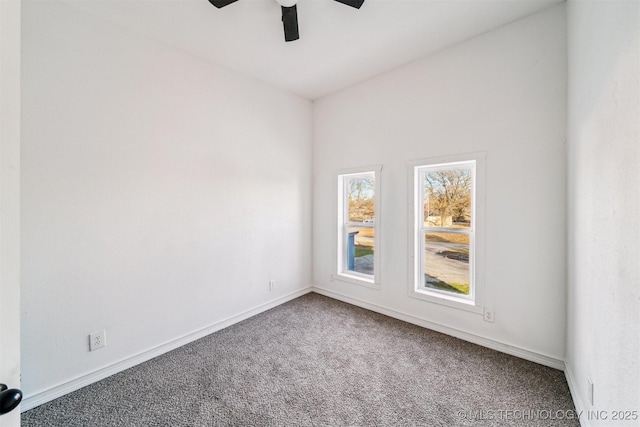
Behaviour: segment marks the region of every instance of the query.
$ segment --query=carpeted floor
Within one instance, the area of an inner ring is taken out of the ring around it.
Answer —
[[[312,293],[302,297],[22,414],[22,426],[419,426],[496,426],[500,425],[533,426],[579,426],[570,394],[562,372],[475,345]]]

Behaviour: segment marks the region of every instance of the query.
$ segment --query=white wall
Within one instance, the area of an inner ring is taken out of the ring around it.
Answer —
[[[22,380],[27,398],[59,384],[64,390],[68,382],[253,308],[307,291],[311,281],[311,102],[259,83],[58,3],[48,2],[24,2],[22,25],[22,275]],[[108,347],[89,353],[88,333],[105,328]],[[268,279],[277,278],[277,290],[269,292]]]
[[[0,381],[10,388],[20,388],[20,206],[20,12],[20,1],[14,0],[0,2]],[[20,422],[19,409],[0,417],[0,427],[9,427],[18,426]]]
[[[609,419],[599,423],[586,419],[584,424],[612,425],[611,410],[640,410],[640,230],[638,223],[640,216],[640,4],[636,1],[569,1],[568,7],[569,82],[568,169],[568,314],[567,359],[568,375],[577,406],[585,410],[608,411]],[[589,400],[587,377],[594,382],[594,405]]]
[[[314,105],[314,124],[313,281],[320,291],[394,315],[427,323],[476,341],[532,358],[554,366],[562,366],[565,333],[565,194],[566,64],[566,33],[564,4],[490,32],[318,101]],[[486,151],[486,230],[485,301],[495,312],[495,324],[484,322],[483,316],[407,297],[407,161],[477,151]],[[383,163],[381,221],[382,281],[380,291],[329,279],[332,273],[336,228],[334,174],[337,169]]]

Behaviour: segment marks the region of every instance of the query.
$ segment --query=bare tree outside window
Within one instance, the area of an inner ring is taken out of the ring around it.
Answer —
[[[349,221],[360,222],[373,219],[374,215],[375,195],[375,182],[373,178],[365,177],[360,177],[348,180],[347,187],[348,209]]]
[[[425,226],[449,227],[455,225],[470,227],[471,215],[472,175],[470,169],[449,169],[425,172],[424,195]]]

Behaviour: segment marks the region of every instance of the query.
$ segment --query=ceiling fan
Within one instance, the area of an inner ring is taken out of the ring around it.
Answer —
[[[288,42],[299,39],[299,34],[298,25],[296,4],[298,0],[275,0],[281,5],[282,13],[282,20],[284,29],[285,41]],[[359,9],[365,1],[363,0],[333,0],[340,3]],[[238,0],[209,0],[209,2],[217,8],[221,8],[237,1]]]

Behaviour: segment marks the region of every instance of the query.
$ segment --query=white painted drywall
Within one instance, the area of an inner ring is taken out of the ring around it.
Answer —
[[[315,286],[352,298],[552,358],[563,359],[565,331],[565,144],[566,118],[566,33],[564,4],[510,24],[318,101],[314,102],[314,127],[313,278]],[[495,323],[483,322],[483,316],[407,297],[407,162],[427,158],[478,151],[486,151],[486,230],[485,301],[495,312]],[[336,228],[334,174],[336,170],[382,163],[381,251],[382,261],[381,290],[375,290],[330,279],[332,273]]]
[[[26,397],[120,361],[311,284],[311,102],[242,76],[59,3],[25,1],[22,16],[22,295],[22,379]],[[106,328],[107,348],[88,352],[88,333]],[[278,287],[270,293],[268,279],[276,278]]]
[[[610,425],[626,423],[614,421],[612,411],[640,410],[640,200],[640,3],[636,1],[569,1],[568,6],[569,83],[568,110],[568,301],[567,366],[575,401],[579,408],[590,411],[607,411],[608,419],[598,422],[587,417],[584,425]],[[588,376],[594,382],[594,405],[589,403]]]
[[[0,382],[5,384],[10,388],[20,388],[20,17],[21,9],[19,0],[0,1]],[[0,427],[10,427],[19,426],[20,422],[19,408],[0,417]]]

